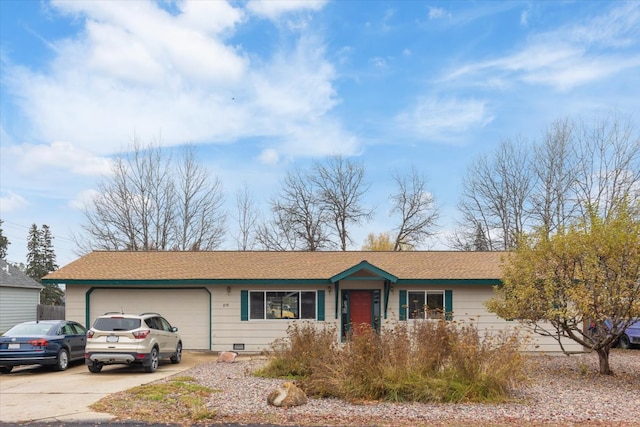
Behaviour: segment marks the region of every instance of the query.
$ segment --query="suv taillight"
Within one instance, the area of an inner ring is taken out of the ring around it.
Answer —
[[[92,338],[94,336],[95,332],[91,330],[88,330],[86,335],[88,339],[89,338]]]
[[[148,330],[141,330],[139,331],[135,331],[132,333],[136,340],[137,339],[144,339],[149,335],[150,331]]]

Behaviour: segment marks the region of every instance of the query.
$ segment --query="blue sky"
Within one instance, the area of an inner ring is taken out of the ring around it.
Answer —
[[[32,223],[50,225],[60,266],[76,259],[71,234],[79,232],[83,218],[78,208],[90,197],[100,176],[109,171],[110,157],[130,144],[134,137],[142,142],[159,141],[170,148],[186,143],[197,144],[201,162],[223,181],[230,211],[235,191],[246,183],[263,206],[288,170],[337,153],[365,164],[370,189],[366,203],[376,208],[376,218],[356,231],[353,249],[359,249],[367,233],[388,231],[394,225],[389,217],[388,198],[392,188],[391,173],[414,166],[426,175],[429,188],[441,208],[440,237],[424,248],[445,249],[445,236],[454,229],[461,181],[469,163],[480,153],[490,154],[501,141],[521,137],[534,142],[554,120],[564,118],[596,118],[612,111],[630,116],[638,127],[640,110],[640,1],[555,1],[322,1],[300,0],[278,1],[21,1],[0,1],[0,218],[4,220],[3,231],[10,241],[8,261],[25,262],[27,230]],[[222,249],[236,249],[231,239]]]

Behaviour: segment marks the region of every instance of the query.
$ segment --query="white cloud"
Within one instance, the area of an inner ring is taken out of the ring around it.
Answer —
[[[227,44],[228,35],[247,18],[244,12],[224,2],[177,2],[178,11],[173,15],[152,2],[54,2],[62,12],[74,15],[85,27],[72,38],[54,41],[57,53],[47,72],[35,71],[9,64],[4,70],[6,85],[33,126],[32,141],[67,141],[77,150],[106,155],[116,152],[129,143],[134,134],[144,141],[156,137],[164,144],[234,142],[245,137],[260,137],[289,142],[292,128],[309,130],[309,134],[317,134],[313,126],[327,126],[340,129],[329,114],[338,102],[333,82],[337,78],[332,64],[326,60],[324,44],[310,34],[300,37],[293,46],[280,49],[270,57],[260,59],[261,51],[252,62],[242,48]],[[253,6],[269,14],[279,10],[318,10],[325,2],[270,2]],[[297,144],[308,144],[314,141],[302,140]],[[349,135],[343,131],[342,139],[350,139]]]
[[[0,213],[4,215],[5,214],[18,211],[23,208],[24,208],[30,205],[25,198],[20,195],[13,192],[9,190],[2,190],[0,193]]]
[[[483,127],[494,119],[489,113],[486,101],[472,99],[460,100],[453,98],[441,98],[433,96],[419,98],[412,106],[398,115],[395,119],[398,127],[420,139],[425,139],[431,142],[457,142],[461,135],[473,128]]]
[[[527,26],[528,24],[528,12],[529,11],[525,10],[521,12],[520,19],[520,24],[523,26]]]
[[[381,57],[374,57],[369,60],[369,61],[375,68],[380,69],[386,69],[387,67],[387,61],[385,58]]]
[[[317,11],[323,8],[327,1],[325,0],[250,0],[247,4],[247,9],[257,15],[265,17],[272,20],[275,20],[288,13],[300,11]]]
[[[472,85],[476,85],[480,82],[498,78],[549,86],[561,91],[565,91],[600,80],[620,72],[633,70],[640,66],[640,55],[627,52],[622,48],[630,43],[637,44],[640,39],[640,3],[633,5],[627,3],[622,7],[613,9],[610,13],[579,24],[568,25],[552,31],[532,35],[524,46],[518,51],[498,58],[480,61],[463,65],[449,73],[442,81],[468,82]],[[600,46],[606,46],[615,49],[605,52],[601,51]],[[618,51],[615,47],[622,47]]]
[[[428,15],[429,19],[440,19],[448,17],[452,16],[451,15],[451,13],[447,11],[443,8],[437,7],[429,7],[429,11]]]
[[[277,165],[280,159],[279,155],[277,150],[270,148],[271,149],[267,149],[263,150],[259,156],[259,161],[264,164],[267,165]]]
[[[69,143],[61,142],[55,142],[49,145],[43,144],[23,144],[12,146],[7,149],[7,154],[11,156],[15,167],[21,174],[25,175],[40,173],[54,169],[64,169],[74,174],[88,176],[97,176],[110,173],[111,163],[109,159],[96,156],[85,150],[78,149]]]
[[[92,189],[87,189],[89,190],[84,190],[76,194],[75,198],[69,201],[69,207],[76,210],[82,211],[85,207],[90,205],[90,204],[100,193]]]

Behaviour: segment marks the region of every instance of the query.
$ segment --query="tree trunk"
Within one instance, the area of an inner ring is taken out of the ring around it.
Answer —
[[[602,375],[614,375],[610,367],[609,360],[610,347],[604,347],[596,350],[599,357],[599,373]]]

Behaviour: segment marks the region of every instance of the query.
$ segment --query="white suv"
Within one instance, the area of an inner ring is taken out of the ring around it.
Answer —
[[[85,362],[90,372],[99,373],[104,365],[117,364],[141,364],[146,372],[152,373],[156,371],[160,359],[169,358],[173,364],[180,363],[182,355],[182,343],[176,327],[172,327],[169,322],[157,313],[143,313],[139,315],[125,314],[113,312],[98,317],[87,333],[87,340],[85,350]]]

